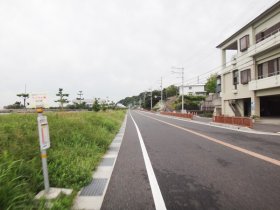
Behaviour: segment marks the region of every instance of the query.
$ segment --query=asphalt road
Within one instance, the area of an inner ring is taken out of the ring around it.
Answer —
[[[167,209],[275,209],[280,210],[280,136],[259,135],[241,132],[183,121],[149,113],[132,111],[131,114],[139,128],[163,199]],[[105,197],[102,209],[156,209],[157,195],[150,189],[153,184],[149,179],[135,125],[129,115],[123,141]]]

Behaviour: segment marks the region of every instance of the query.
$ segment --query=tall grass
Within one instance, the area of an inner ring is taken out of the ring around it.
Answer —
[[[91,181],[91,174],[97,165],[100,159],[105,152],[119,128],[124,116],[124,111],[112,111],[102,113],[86,112],[64,113],[66,112],[51,113],[47,113],[50,131],[51,147],[48,151],[48,163],[50,186],[55,187],[71,188],[77,191]],[[0,209],[40,209],[44,208],[41,203],[34,202],[34,197],[36,193],[43,189],[43,178],[41,168],[40,152],[39,147],[37,127],[36,114],[12,114],[0,116]],[[62,203],[70,204],[68,200],[63,197],[61,203],[55,202],[54,209],[58,206],[63,209]]]

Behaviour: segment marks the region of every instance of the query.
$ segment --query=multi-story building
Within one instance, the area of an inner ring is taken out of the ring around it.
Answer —
[[[205,88],[205,84],[192,84],[188,85],[185,85],[182,92],[182,88],[180,85],[179,89],[179,93],[181,96],[183,92],[184,94],[185,95],[189,95],[200,96],[198,95],[202,96],[204,95],[205,97],[206,93]]]
[[[220,95],[222,99],[222,114],[232,116],[263,116],[280,117],[280,2],[278,2],[258,16],[216,47],[221,50],[222,70],[218,84],[217,90],[221,89]]]

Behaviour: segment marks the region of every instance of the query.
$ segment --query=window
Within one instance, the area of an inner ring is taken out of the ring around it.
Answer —
[[[257,34],[256,35],[256,43],[257,43],[267,38],[276,33],[280,31],[280,22],[263,31]]]
[[[261,79],[267,77],[273,76],[279,74],[280,74],[280,58],[277,58],[258,65],[258,79]]]
[[[269,78],[271,76],[275,76],[273,75],[279,74],[279,70],[278,63],[279,59],[277,59],[279,58],[268,61],[268,74]]]
[[[251,81],[251,74],[250,76],[251,72],[250,69],[248,69],[240,72],[241,76],[241,84],[248,84],[249,81]]]
[[[238,81],[239,79],[238,74],[238,70],[234,70],[236,71],[233,71],[233,84],[235,87],[235,89],[237,89],[237,85],[239,82]]]
[[[263,78],[263,74],[262,65],[261,63],[259,66],[258,64],[258,79],[262,79]]]
[[[222,92],[221,91],[221,78],[222,77],[218,76],[216,82],[216,93]]]
[[[240,51],[243,52],[247,50],[249,46],[249,35],[246,35],[240,39]]]

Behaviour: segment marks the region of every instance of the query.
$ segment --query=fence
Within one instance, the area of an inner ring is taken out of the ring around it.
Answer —
[[[173,116],[177,117],[186,118],[193,119],[193,114],[189,113],[180,113],[166,112],[160,112],[160,114],[165,115]]]
[[[252,128],[253,127],[253,123],[251,118],[245,117],[237,117],[221,116],[214,116],[213,118],[213,122],[222,123],[237,125],[244,126]]]

